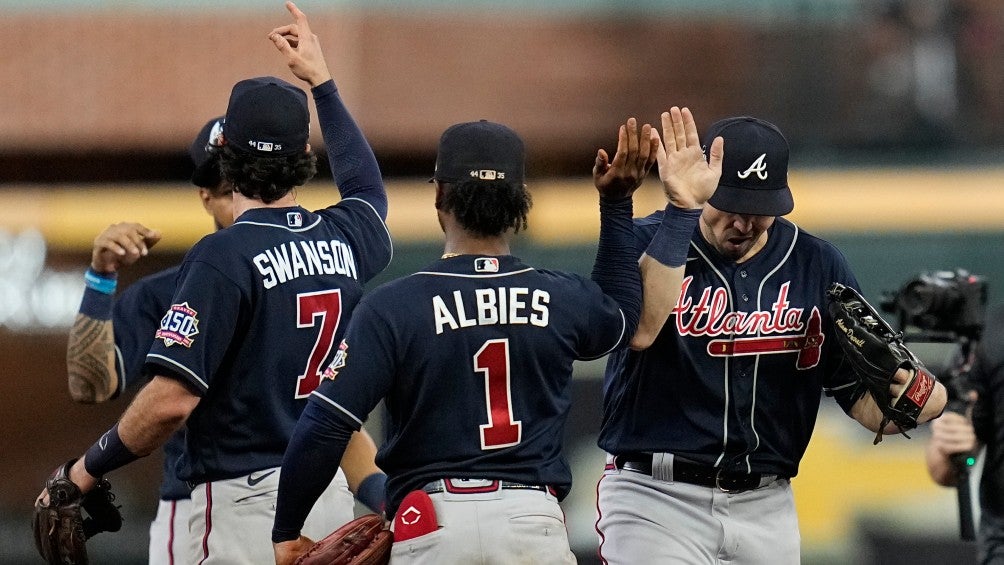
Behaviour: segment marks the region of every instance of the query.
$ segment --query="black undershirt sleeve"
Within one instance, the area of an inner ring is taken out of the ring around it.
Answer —
[[[627,345],[637,329],[640,318],[642,298],[642,284],[639,270],[633,223],[633,203],[631,197],[619,198],[608,198],[600,197],[600,232],[596,256],[591,277],[605,293],[617,302],[625,316],[626,324],[621,346]]]
[[[297,539],[308,514],[319,497],[330,484],[337,472],[341,459],[353,433],[358,430],[358,424],[342,418],[310,400],[299,419],[285,454],[281,471],[272,540],[275,543]]]

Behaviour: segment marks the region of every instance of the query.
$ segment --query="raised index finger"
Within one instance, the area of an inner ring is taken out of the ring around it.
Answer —
[[[286,1],[286,7],[296,21],[297,25],[301,27],[300,32],[305,36],[309,36],[310,32],[306,16],[292,1]]]

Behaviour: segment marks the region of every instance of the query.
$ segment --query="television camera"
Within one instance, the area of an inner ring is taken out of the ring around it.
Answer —
[[[945,409],[966,415],[971,408],[970,394],[973,389],[967,377],[975,356],[975,349],[984,329],[988,294],[988,285],[985,278],[962,269],[951,271],[923,272],[906,282],[898,291],[885,293],[880,305],[882,310],[897,315],[904,342],[952,344],[953,350],[946,360],[939,364],[925,362],[947,388],[949,401]],[[973,540],[975,535],[969,485],[969,468],[976,463],[975,453],[960,453],[953,457],[953,462],[959,471],[958,493],[961,539]]]

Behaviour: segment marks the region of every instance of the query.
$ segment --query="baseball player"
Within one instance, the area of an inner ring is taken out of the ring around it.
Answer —
[[[85,275],[86,286],[80,309],[69,335],[67,354],[68,382],[71,396],[76,402],[97,403],[117,397],[124,391],[134,389],[146,383],[142,368],[154,334],[173,294],[178,267],[173,267],[143,278],[131,285],[113,301],[118,271],[142,258],[161,238],[161,234],[138,223],[123,222],[109,226],[95,238],[90,270]],[[190,512],[190,487],[176,476],[175,467],[184,445],[184,433],[180,430],[164,444],[164,470],[157,515],[150,527],[149,563],[166,564],[182,561],[188,550],[188,519]],[[215,156],[210,148],[223,117],[209,120],[192,143],[189,153],[195,165],[191,181],[198,187],[201,201],[219,230],[233,223],[231,185],[220,178]]]
[[[205,237],[190,250],[181,266],[171,304],[161,319],[144,369],[155,376],[139,393],[124,415],[69,471],[69,478],[87,493],[101,476],[153,451],[186,423],[185,447],[178,466],[178,477],[193,486],[190,525],[193,547],[185,561],[204,563],[270,563],[272,559],[267,533],[271,527],[281,459],[293,426],[342,335],[348,318],[361,297],[363,285],[389,263],[392,245],[384,222],[388,205],[378,166],[367,142],[342,103],[306,18],[292,3],[286,3],[295,23],[274,29],[269,38],[287,60],[294,75],[310,84],[342,202],[314,213],[296,205],[294,189],[314,176],[316,159],[307,142],[309,114],[304,91],[272,76],[243,80],[234,86],[220,136],[218,154],[221,176],[233,186],[234,225]],[[308,528],[316,535],[326,533],[352,518],[352,502],[342,483],[329,485],[323,503],[313,510]]]
[[[641,290],[638,266],[631,252],[631,196],[655,160],[658,137],[646,123],[639,132],[634,118],[620,128],[617,152],[611,162],[602,149],[597,156],[593,178],[600,194],[601,234],[592,280],[573,274],[533,268],[511,255],[510,237],[525,226],[531,199],[524,186],[524,146],[518,135],[506,126],[486,121],[461,123],[448,128],[441,137],[435,171],[435,204],[446,238],[444,256],[421,271],[375,289],[360,305],[324,381],[311,396],[284,459],[273,539],[277,563],[288,564],[310,547],[311,540],[301,534],[303,519],[339,460],[345,442],[382,398],[390,414],[388,438],[378,455],[378,463],[388,474],[388,516],[394,516],[393,563],[573,563],[559,501],[569,492],[572,476],[561,451],[562,431],[569,407],[569,388],[573,360],[599,357],[628,343],[639,318]]]
[[[605,378],[604,415],[598,444],[610,455],[598,488],[600,555],[605,563],[799,563],[799,528],[789,483],[808,444],[823,391],[869,430],[879,431],[883,416],[871,396],[861,389],[831,337],[834,330],[824,295],[833,281],[857,288],[857,281],[839,250],[783,218],[794,206],[787,180],[788,144],[776,126],[752,117],[735,117],[714,123],[705,138],[706,147],[718,136],[724,139],[724,158],[716,189],[700,212],[698,228],[693,230],[678,302],[660,315],[667,323],[653,336],[636,336],[631,349],[612,353]],[[663,211],[635,221],[636,252],[660,254],[658,228],[665,222]],[[698,136],[679,135],[673,122],[662,138],[677,140],[676,147],[666,146],[667,155],[694,150]],[[919,420],[925,421],[939,414],[945,405],[945,388],[937,382]],[[913,373],[900,369],[896,375],[898,389]]]
[[[97,403],[118,397],[123,391],[136,389],[149,380],[143,373],[143,365],[161,318],[171,304],[179,268],[175,266],[143,278],[132,284],[113,301],[118,271],[142,258],[161,239],[161,234],[138,223],[122,222],[108,227],[95,238],[90,271],[85,274],[85,295],[68,340],[67,360],[69,389],[73,400],[83,403]],[[176,467],[184,445],[184,430],[179,430],[164,444],[164,470],[157,515],[150,527],[149,563],[154,564],[181,562],[189,547],[190,486],[177,478]],[[212,216],[217,230],[233,224],[232,185],[220,177],[216,141],[224,120],[222,116],[208,120],[188,150],[195,167],[190,181],[199,188],[199,195],[205,209]],[[365,503],[378,509],[382,504],[381,484],[384,477],[372,461],[376,450],[371,438],[362,437],[352,443],[358,456],[345,459],[345,471],[336,477]],[[376,499],[369,491],[377,488]]]

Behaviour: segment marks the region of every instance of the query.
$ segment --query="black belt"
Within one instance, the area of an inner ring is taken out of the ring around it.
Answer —
[[[734,493],[752,490],[765,486],[776,480],[779,476],[759,473],[745,473],[725,472],[720,468],[701,464],[674,457],[672,464],[672,476],[674,482],[681,482],[720,489],[724,492]],[[616,468],[653,476],[652,455],[636,455],[634,456],[619,456],[614,459]]]
[[[501,489],[506,490],[510,489],[539,491],[555,495],[555,491],[550,487],[543,485],[533,485],[507,481],[503,481],[495,480],[486,485],[472,486],[464,486],[450,479],[445,479],[430,482],[422,488],[427,494],[433,494],[447,492],[454,494],[477,494],[482,493],[495,492]]]

